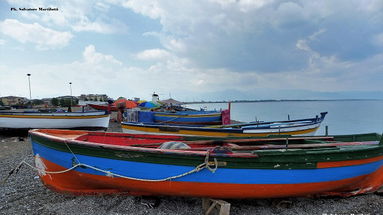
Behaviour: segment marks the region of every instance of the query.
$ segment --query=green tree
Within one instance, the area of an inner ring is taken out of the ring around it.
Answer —
[[[52,98],[51,103],[53,104],[51,105],[58,106],[59,106],[59,100],[56,98]]]
[[[44,104],[44,101],[43,100],[35,99],[33,100],[32,101],[32,105],[39,105]]]
[[[68,99],[60,99],[59,102],[61,107],[68,107],[70,104],[70,100]]]

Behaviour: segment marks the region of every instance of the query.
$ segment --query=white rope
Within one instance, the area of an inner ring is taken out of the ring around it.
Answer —
[[[206,168],[213,173],[217,170],[218,166],[218,163],[216,158],[214,158],[214,168],[209,167],[209,152],[207,152],[204,163],[200,164],[194,168],[194,169],[184,173],[177,175],[168,177],[161,179],[144,179],[126,176],[118,174],[95,167],[87,164],[79,163],[75,165],[70,168],[60,171],[47,171],[43,168],[39,168],[32,165],[24,161],[20,162],[19,167],[23,164],[25,164],[33,169],[38,171],[40,173],[42,172],[46,174],[60,174],[68,172],[73,170],[77,168],[78,167],[85,167],[101,172],[105,173],[107,176],[114,177],[120,177],[126,179],[142,181],[151,182],[155,182],[168,181],[174,179],[180,178],[190,174],[198,172]],[[70,151],[73,153],[71,150]],[[77,157],[76,158],[78,161]]]

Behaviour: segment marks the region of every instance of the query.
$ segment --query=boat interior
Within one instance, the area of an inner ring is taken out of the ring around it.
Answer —
[[[39,134],[52,136],[58,138],[69,139],[75,142],[78,141],[85,142],[88,144],[105,144],[113,146],[122,146],[167,149],[201,151],[212,150],[218,147],[229,152],[234,151],[272,150],[289,149],[313,149],[336,148],[348,146],[359,146],[383,144],[382,135],[374,133],[349,135],[327,136],[309,136],[305,137],[285,136],[274,136],[266,138],[215,138],[166,135],[135,134],[121,133],[93,132],[85,131],[68,130],[46,129],[36,129],[31,132]]]

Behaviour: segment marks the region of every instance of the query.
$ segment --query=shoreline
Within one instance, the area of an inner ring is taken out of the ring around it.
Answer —
[[[199,101],[187,102],[183,102],[184,105],[192,104],[196,104],[223,103],[258,103],[277,102],[330,102],[328,101],[333,102],[362,101],[383,101],[383,99],[275,99],[276,100],[272,99],[268,100],[235,100],[229,101],[231,100],[225,101]]]

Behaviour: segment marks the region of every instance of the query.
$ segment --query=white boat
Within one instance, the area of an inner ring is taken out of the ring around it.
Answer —
[[[14,112],[8,111],[6,112],[0,112],[0,129],[20,129],[43,128],[55,128],[78,129],[104,129],[108,128],[109,123],[110,115],[105,113],[105,111],[78,112]]]
[[[263,137],[275,135],[314,135],[320,126],[325,117],[328,112],[322,112],[319,117],[293,120],[283,121],[261,122],[245,123],[214,126],[201,126],[179,125],[160,123],[125,122],[122,122],[122,129],[124,133],[145,134],[161,134],[187,136],[191,135],[213,137],[211,136],[224,137]]]

